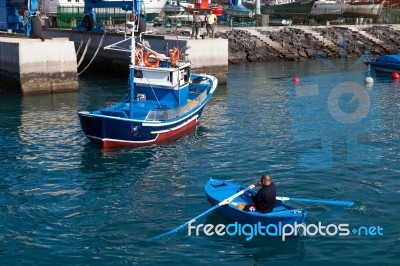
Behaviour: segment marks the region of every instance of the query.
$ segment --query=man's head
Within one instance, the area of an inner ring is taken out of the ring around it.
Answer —
[[[268,174],[264,174],[261,176],[261,180],[260,181],[263,186],[268,186],[271,182],[271,176]]]

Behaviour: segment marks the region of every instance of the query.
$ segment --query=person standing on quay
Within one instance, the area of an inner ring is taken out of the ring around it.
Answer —
[[[194,36],[196,40],[198,37],[199,29],[201,25],[201,19],[200,21],[199,11],[193,11],[193,16],[192,29],[191,40]]]
[[[207,36],[210,37],[214,38],[215,36],[215,31],[217,23],[218,20],[216,15],[212,13],[212,9],[211,11],[210,9],[208,17],[207,15],[206,18],[206,24]]]

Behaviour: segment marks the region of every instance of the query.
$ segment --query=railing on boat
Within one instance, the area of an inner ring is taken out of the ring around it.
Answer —
[[[190,112],[190,111],[198,106],[206,99],[207,95],[207,90],[205,90],[197,97],[195,99],[189,100],[188,104],[182,107],[180,107],[169,109],[154,109],[150,110],[145,120],[148,121],[159,121],[176,118],[186,113]]]

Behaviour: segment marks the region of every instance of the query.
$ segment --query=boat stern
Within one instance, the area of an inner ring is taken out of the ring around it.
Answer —
[[[86,111],[82,111],[78,113],[78,116],[80,121],[81,127],[85,135],[91,140],[97,142],[101,142],[104,136],[103,135],[103,119],[100,118],[92,115],[88,112]]]

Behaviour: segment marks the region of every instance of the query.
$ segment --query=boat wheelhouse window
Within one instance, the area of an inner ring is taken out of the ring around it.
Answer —
[[[180,70],[179,73],[179,83],[180,85],[184,85],[185,83],[184,78],[185,74],[184,70]]]
[[[185,83],[189,82],[190,74],[190,68],[186,68],[185,71],[184,79]]]
[[[143,78],[143,74],[141,70],[136,70],[134,73],[134,77],[137,78]]]
[[[180,69],[179,76],[180,85],[183,85],[189,82],[190,76],[190,68],[186,68],[181,70]]]

